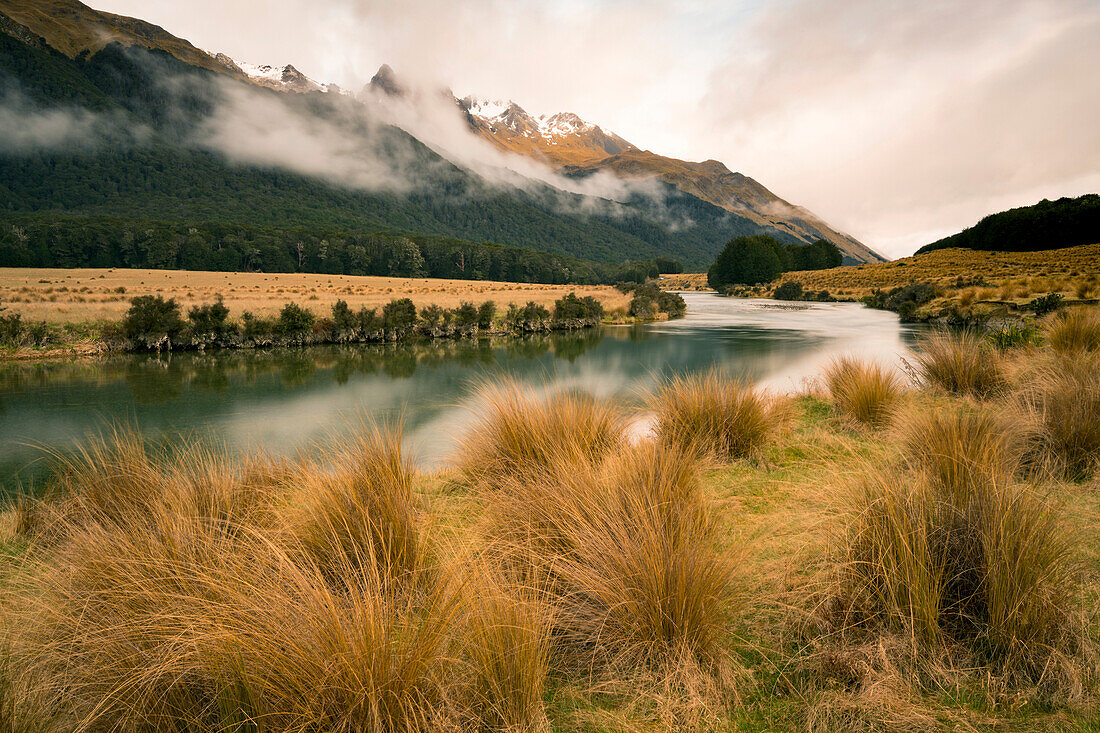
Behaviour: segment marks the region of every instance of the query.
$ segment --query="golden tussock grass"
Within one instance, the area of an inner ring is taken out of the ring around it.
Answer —
[[[1020,404],[1034,424],[1041,459],[1050,462],[1055,469],[1072,479],[1084,479],[1091,475],[1100,463],[1100,354],[1078,353],[1041,360],[1024,372],[1023,383],[1018,394]]]
[[[782,407],[777,399],[746,383],[712,370],[702,374],[672,377],[661,386],[651,400],[651,406],[655,414],[655,428],[659,439],[695,456],[724,461],[760,455],[764,447],[773,436],[782,418]]]
[[[457,464],[469,481],[495,483],[511,476],[532,474],[545,470],[565,455],[578,462],[592,464],[623,442],[623,415],[614,405],[580,392],[562,391],[540,397],[529,394],[516,383],[503,382],[482,386],[480,403],[485,407],[458,450]]]
[[[139,441],[122,433],[93,449],[105,457],[124,454],[134,470],[123,473],[120,461],[106,463],[100,476],[86,464],[81,475],[97,490],[116,485],[138,501],[90,503],[72,496],[79,511],[57,512],[50,526],[50,541],[27,556],[28,578],[4,612],[19,630],[7,658],[21,671],[15,682],[0,681],[6,696],[22,700],[33,693],[51,702],[38,712],[63,714],[63,728],[79,730],[420,730],[477,727],[514,730],[537,729],[546,721],[540,705],[545,675],[545,625],[539,606],[470,563],[428,566],[398,435],[372,429],[321,464],[288,475],[279,467],[237,469],[222,463],[217,502],[209,498],[214,470],[181,470],[198,449],[171,457],[138,451]],[[257,486],[256,475],[281,479],[247,500],[241,496]]]
[[[903,393],[903,384],[899,375],[893,370],[879,364],[862,362],[850,357],[840,357],[825,367],[824,379],[833,407],[843,416],[862,425],[880,426],[888,422]]]
[[[839,643],[867,644],[867,634],[897,639],[902,645],[883,662],[908,679],[933,679],[960,664],[987,664],[1010,685],[1032,687],[1053,698],[1080,699],[1091,668],[1080,656],[1089,643],[1081,608],[1084,575],[1076,548],[1079,539],[1056,499],[1014,477],[1020,455],[1003,425],[963,409],[938,420],[913,415],[903,428],[910,467],[866,465],[842,496],[843,511],[835,540],[836,582],[829,614]]]
[[[1061,311],[1046,325],[1044,336],[1054,350],[1059,353],[1088,352],[1100,351],[1100,312],[1095,308],[1072,308]]]
[[[1005,728],[1037,721],[1051,729],[1087,718],[1096,705],[1096,579],[1089,569],[1100,553],[1089,529],[1100,517],[1095,486],[1062,481],[1094,471],[1100,451],[1100,380],[1096,355],[1025,348],[1007,350],[991,399],[952,395],[930,378],[891,409],[888,430],[838,431],[822,399],[781,400],[714,373],[670,381],[654,398],[659,438],[630,445],[619,406],[571,392],[535,396],[510,383],[486,385],[490,405],[470,427],[454,469],[430,476],[413,470],[396,431],[364,425],[357,436],[310,459],[280,461],[187,443],[169,452],[122,430],[59,458],[48,498],[4,514],[10,526],[0,538],[0,733],[96,730],[305,731],[688,729],[915,730]],[[968,344],[982,360],[993,353],[979,342],[953,336],[948,363]],[[766,459],[720,463],[743,455]]]
[[[550,609],[553,666],[563,673],[592,673],[598,678],[633,679],[651,672],[661,684],[689,684],[689,680],[721,697],[733,694],[734,670],[729,637],[730,624],[742,600],[733,572],[736,547],[719,553],[716,518],[701,492],[694,459],[675,447],[657,442],[623,448],[609,455],[595,471],[578,471],[569,454],[539,477],[507,480],[489,497],[484,532],[489,546],[508,573],[537,588]]]
[[[942,331],[923,338],[917,346],[913,366],[916,378],[925,386],[933,386],[955,395],[989,398],[1004,390],[1006,386],[1006,378],[1000,356],[978,335],[972,332],[952,332]]]

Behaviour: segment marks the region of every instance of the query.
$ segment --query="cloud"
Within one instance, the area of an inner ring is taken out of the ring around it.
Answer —
[[[711,143],[786,197],[808,206],[839,227],[893,255],[907,254],[919,245],[974,223],[986,213],[1048,197],[1082,194],[1100,186],[1100,77],[1094,70],[1100,67],[1100,5],[1073,1],[1031,2],[909,3],[868,0],[795,2],[759,16],[751,49],[740,49],[712,74],[710,90],[700,104],[699,129],[712,131]]]
[[[134,126],[115,115],[101,115],[80,107],[72,106],[43,108],[27,98],[17,86],[5,85],[0,90],[0,154],[7,154],[62,149],[89,149],[110,141],[116,145],[144,137],[148,132],[144,127]]]
[[[421,184],[420,179],[432,166],[422,161],[418,166],[412,142],[385,132],[379,124],[353,110],[348,120],[348,110],[340,117],[340,106],[356,105],[354,101],[335,98],[332,106],[312,107],[303,99],[251,87],[232,80],[218,80],[220,101],[190,138],[195,145],[220,152],[234,162],[284,169],[308,176],[325,179],[347,187],[368,190],[408,191]]]

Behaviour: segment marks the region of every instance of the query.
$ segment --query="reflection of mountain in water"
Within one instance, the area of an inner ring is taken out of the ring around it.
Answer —
[[[0,373],[0,480],[10,489],[17,473],[24,478],[42,470],[24,467],[41,452],[34,445],[63,449],[87,434],[118,423],[134,424],[151,436],[195,431],[216,436],[235,448],[248,445],[284,452],[327,438],[361,418],[403,419],[406,436],[426,465],[438,463],[473,416],[478,382],[507,375],[539,391],[561,388],[581,388],[602,396],[636,400],[665,376],[716,367],[747,379],[782,388],[795,387],[833,354],[852,352],[895,361],[913,334],[890,314],[844,305],[817,306],[800,311],[774,310],[704,294],[688,294],[689,316],[682,321],[520,338],[277,350],[118,357],[88,362],[8,365]]]

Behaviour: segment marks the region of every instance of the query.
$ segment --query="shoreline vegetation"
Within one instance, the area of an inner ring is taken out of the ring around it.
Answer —
[[[244,311],[234,320],[220,295],[209,302],[193,305],[185,312],[175,298],[157,294],[132,297],[124,317],[119,322],[63,324],[24,320],[21,312],[7,313],[0,303],[0,358],[19,359],[120,352],[291,347],[313,345],[401,342],[416,339],[469,338],[576,330],[606,323],[627,323],[682,317],[686,308],[681,296],[661,291],[652,285],[620,284],[617,292],[630,297],[625,305],[609,311],[597,297],[568,292],[547,305],[532,300],[509,303],[504,309],[489,299],[478,304],[464,300],[451,309],[434,304],[418,307],[411,298],[390,298],[382,307],[352,309],[344,299],[337,299],[323,316],[290,300],[272,317]]]
[[[44,496],[11,505],[0,517],[0,703],[10,731],[45,733],[72,729],[241,731],[384,730],[578,731],[671,729],[761,731],[1089,730],[1097,717],[1100,676],[1100,484],[1100,311],[1074,308],[1044,322],[1042,344],[999,347],[965,332],[933,332],[918,349],[906,380],[861,360],[839,359],[799,395],[775,395],[712,371],[657,384],[644,406],[653,431],[628,440],[633,414],[623,405],[571,390],[538,397],[509,382],[486,385],[483,405],[449,468],[431,474],[414,470],[395,429],[370,425],[313,459],[237,456],[194,442],[166,453],[126,431],[104,436],[56,462]]]
[[[717,292],[734,297],[771,298],[788,301],[855,302],[898,313],[903,321],[959,326],[999,328],[1009,324],[1034,326],[1033,320],[1059,307],[1090,306],[1100,304],[1100,243],[1055,249],[1004,252],[950,248],[934,250],[889,262],[803,271],[788,271],[760,284],[724,285]],[[662,275],[661,287],[679,290],[710,290],[705,273]]]

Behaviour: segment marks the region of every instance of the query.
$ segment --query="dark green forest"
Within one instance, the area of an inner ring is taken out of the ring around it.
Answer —
[[[619,203],[572,195],[538,184],[521,189],[496,186],[445,160],[402,130],[366,119],[356,101],[321,93],[293,95],[248,88],[290,108],[337,125],[372,155],[397,162],[419,182],[410,190],[357,190],[282,169],[234,163],[219,152],[194,145],[197,132],[224,100],[226,82],[163,53],[110,45],[94,55],[69,59],[47,47],[37,48],[0,33],[0,104],[30,112],[58,110],[91,118],[86,138],[63,145],[0,149],[0,223],[38,235],[49,221],[66,237],[56,245],[68,254],[55,257],[36,243],[29,254],[15,236],[6,237],[0,265],[67,261],[76,263],[144,261],[191,268],[225,269],[230,261],[256,269],[336,267],[316,259],[297,260],[296,241],[346,240],[350,237],[431,237],[495,243],[617,266],[627,261],[672,258],[690,269],[703,269],[730,237],[761,232],[760,226],[667,186],[659,202],[641,196]],[[134,230],[200,231],[209,242],[209,258],[200,255],[205,245],[183,246],[175,258],[153,254],[135,258],[123,237],[140,238]],[[279,245],[261,245],[262,257],[236,248],[215,225],[254,232],[274,228],[294,235],[278,235]],[[68,229],[84,219],[96,228],[83,239],[96,239],[95,252],[83,260],[72,255],[89,247]],[[333,259],[349,270],[387,268],[390,258],[373,259],[368,266],[353,264],[354,254]],[[543,272],[546,258],[535,258],[529,269]]]
[[[755,285],[770,282],[785,272],[793,271],[826,269],[841,266],[843,257],[836,245],[822,239],[808,245],[793,245],[782,242],[768,235],[740,236],[727,243],[708,272],[708,285],[718,291],[733,285]]]
[[[1063,198],[1053,201],[1045,199],[1034,205],[1016,208],[984,217],[979,223],[956,234],[921,247],[916,254],[952,247],[991,251],[1036,251],[1056,249],[1100,242],[1100,194],[1088,194],[1075,198]]]

